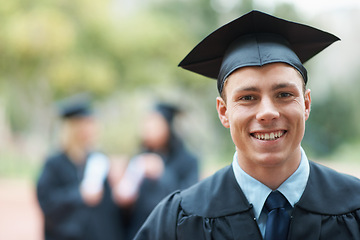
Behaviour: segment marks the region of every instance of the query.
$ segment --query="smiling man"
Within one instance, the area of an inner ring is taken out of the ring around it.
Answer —
[[[229,128],[234,143],[236,147],[238,163],[246,173],[272,189],[276,189],[291,175],[295,172],[299,165],[301,157],[300,143],[304,134],[305,124],[310,112],[310,90],[303,91],[303,80],[300,74],[292,67],[284,63],[272,63],[261,67],[244,67],[236,70],[228,77],[224,91],[225,98],[217,97],[217,108],[221,122],[225,127]]]
[[[155,239],[160,240],[183,239],[246,239],[250,240],[321,239],[360,239],[360,179],[342,174],[308,160],[301,144],[305,130],[305,122],[309,119],[311,103],[310,90],[306,89],[307,73],[303,63],[339,39],[333,35],[311,27],[277,18],[257,11],[253,11],[221,27],[208,36],[193,49],[179,65],[184,68],[211,78],[217,78],[217,84],[220,95],[217,99],[217,111],[222,125],[230,130],[231,136],[236,148],[232,164],[187,190],[175,192],[162,201],[153,212],[138,233],[135,239]]]

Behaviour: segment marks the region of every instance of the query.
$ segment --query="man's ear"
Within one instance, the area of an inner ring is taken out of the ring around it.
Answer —
[[[223,98],[219,97],[218,96],[216,100],[217,106],[217,110],[219,118],[222,124],[225,128],[229,128],[230,127],[229,120],[227,114],[227,107],[226,103]]]
[[[305,120],[309,120],[308,119],[310,115],[311,107],[311,94],[310,96],[311,90],[309,89],[308,88],[305,92]]]

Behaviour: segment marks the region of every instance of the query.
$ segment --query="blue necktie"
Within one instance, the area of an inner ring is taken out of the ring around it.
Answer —
[[[265,236],[264,240],[286,240],[287,238],[290,220],[290,215],[286,212],[285,207],[288,203],[287,199],[278,191],[274,191],[269,194],[264,206],[269,213],[266,224]]]

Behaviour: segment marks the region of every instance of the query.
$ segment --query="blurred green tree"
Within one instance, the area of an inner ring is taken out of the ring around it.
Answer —
[[[22,134],[35,133],[45,135],[53,125],[54,115],[54,101],[74,93],[86,91],[105,101],[119,94],[126,103],[119,104],[118,99],[112,103],[120,113],[119,117],[126,118],[120,109],[133,110],[132,102],[143,97],[145,91],[155,95],[163,91],[176,92],[177,100],[202,114],[198,119],[206,119],[208,123],[203,131],[208,133],[204,143],[195,137],[194,144],[208,145],[206,152],[210,149],[227,161],[234,150],[228,130],[220,126],[215,110],[216,84],[201,76],[180,69],[176,66],[198,41],[224,23],[255,8],[267,11],[257,1],[249,0],[238,1],[232,0],[186,0],[168,1],[162,0],[140,1],[108,0],[100,1],[80,0],[76,1],[64,0],[49,1],[39,0],[14,0],[3,2],[0,6],[0,19],[2,23],[0,30],[0,107],[5,109],[13,131]],[[330,94],[324,102],[314,104],[312,116],[308,124],[309,128],[304,143],[315,152],[321,153],[332,150],[342,142],[354,138],[354,132],[359,134],[359,128],[351,109],[358,107],[349,103],[349,99],[340,94],[338,102]],[[281,4],[273,6],[269,12],[291,20],[299,20],[297,9],[291,4]],[[317,139],[330,131],[335,134],[331,137],[325,137],[326,141]],[[126,123],[122,128],[127,135],[132,129]],[[120,140],[126,150],[132,141]],[[350,100],[357,103],[360,99],[355,93]],[[337,110],[333,112],[326,105],[337,106]],[[118,134],[111,130],[111,142]],[[322,123],[325,115],[327,124]],[[314,144],[310,141],[315,141],[322,144]],[[332,129],[341,125],[336,131]],[[122,125],[116,122],[112,125]],[[360,115],[358,110],[355,115]]]

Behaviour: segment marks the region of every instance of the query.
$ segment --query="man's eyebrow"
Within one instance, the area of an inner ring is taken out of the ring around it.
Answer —
[[[275,85],[271,88],[273,91],[285,88],[289,88],[289,87],[293,88],[298,86],[294,83],[288,82],[290,83],[280,83]],[[250,92],[261,92],[260,88],[259,88],[255,86],[247,86],[243,87],[240,87],[235,90],[235,92],[249,91]]]
[[[293,87],[291,88],[295,87],[296,89],[297,85],[294,83],[288,82],[290,83],[283,83],[277,84],[272,87],[272,90],[278,90],[284,88]]]
[[[246,91],[259,92],[260,92],[260,89],[256,87],[252,86],[248,86],[250,87],[240,87],[236,89],[236,92]]]

